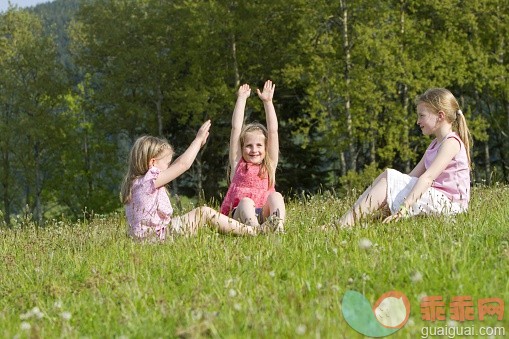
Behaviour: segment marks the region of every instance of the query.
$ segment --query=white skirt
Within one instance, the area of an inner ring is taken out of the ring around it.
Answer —
[[[432,187],[430,187],[422,195],[408,210],[409,215],[413,216],[423,214],[441,214],[450,215],[465,212],[465,208],[458,203],[452,202],[449,198],[439,191]],[[387,169],[387,203],[392,214],[397,213],[399,209],[409,194],[416,183],[418,178],[407,175],[393,169]]]

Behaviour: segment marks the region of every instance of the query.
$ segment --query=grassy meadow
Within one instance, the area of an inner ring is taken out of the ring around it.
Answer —
[[[318,227],[345,211],[353,202],[354,196],[339,198],[327,193],[313,196],[302,196],[288,201],[287,234],[252,237],[225,236],[208,229],[202,229],[196,237],[179,238],[159,244],[140,244],[126,237],[126,223],[122,213],[74,223],[55,221],[40,229],[30,224],[10,229],[0,227],[0,335],[4,338],[156,338],[160,337],[285,338],[363,338],[344,321],[341,310],[341,299],[347,289],[363,293],[372,304],[385,292],[397,290],[406,294],[411,304],[410,321],[391,338],[420,338],[424,326],[504,327],[509,337],[509,186],[473,189],[470,213],[453,218],[437,217],[421,217],[386,225],[376,220],[370,221],[353,230],[322,232]],[[433,323],[421,320],[420,297],[442,295],[447,304],[453,296],[472,296],[474,300],[491,297],[502,298],[507,305],[502,322],[489,315],[484,321],[453,322],[449,319]]]

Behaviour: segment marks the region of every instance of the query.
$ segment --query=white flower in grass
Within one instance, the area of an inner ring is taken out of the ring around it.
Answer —
[[[302,335],[306,334],[307,329],[306,325],[302,324],[301,324],[297,326],[296,330],[296,334],[298,335]]]
[[[237,303],[236,302],[233,306],[234,310],[239,311],[242,309],[241,304]]]
[[[321,283],[317,283],[316,286],[316,287],[319,291],[322,287],[322,284]]]
[[[421,272],[417,271],[415,271],[411,276],[410,278],[413,283],[415,283],[419,282],[423,280],[423,276]]]
[[[229,292],[229,296],[232,297],[232,298],[237,296],[237,293],[235,289],[230,289]]]
[[[457,327],[457,322],[453,320],[449,320],[447,323],[447,326],[450,327]]]
[[[338,249],[337,248],[333,248],[332,250],[335,255],[339,254],[338,253]]]
[[[58,300],[54,302],[54,307],[59,309],[62,308],[62,301]]]
[[[276,273],[275,275],[275,271],[270,271],[269,274],[270,277],[275,277]]]
[[[352,284],[354,281],[354,279],[350,277],[347,282],[349,283],[347,284]]]
[[[193,320],[198,321],[196,320],[201,320],[203,318],[203,314],[202,310],[199,309],[195,309],[191,311],[191,316]]]
[[[62,319],[67,321],[71,319],[71,313],[66,311],[64,313],[63,311],[60,315]]]
[[[417,300],[420,302],[421,302],[423,298],[427,297],[427,293],[423,292],[422,292],[417,296]]]
[[[407,322],[407,325],[410,326],[410,327],[415,325],[415,322],[413,318],[411,317],[410,317]]]
[[[369,239],[365,238],[363,238],[359,240],[359,248],[363,250],[367,250],[372,247],[372,243]]]
[[[31,329],[31,324],[27,322],[22,322],[20,325],[20,329],[24,331],[27,331]]]

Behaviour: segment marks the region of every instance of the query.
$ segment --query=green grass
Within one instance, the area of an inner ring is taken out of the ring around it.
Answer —
[[[470,213],[453,218],[426,217],[410,219],[387,225],[372,220],[351,231],[321,232],[318,227],[346,210],[354,197],[337,198],[327,194],[300,197],[288,203],[287,234],[250,237],[222,236],[209,229],[202,229],[196,237],[180,238],[161,244],[142,244],[131,241],[125,234],[126,224],[122,214],[103,217],[96,215],[92,221],[76,223],[56,222],[43,228],[32,226],[13,229],[0,228],[0,333],[4,338],[109,337],[141,338],[150,337],[266,337],[361,338],[344,320],[341,311],[341,298],[348,288],[363,293],[372,305],[385,291],[398,290],[407,295],[411,303],[410,322],[391,337],[398,338],[419,338],[423,326],[450,326],[450,321],[432,323],[421,320],[419,298],[424,295],[442,295],[448,302],[453,296],[469,295],[475,298],[499,297],[506,302],[506,313],[502,322],[489,317],[484,321],[466,322],[457,326],[500,326],[509,334],[509,187],[475,188]],[[371,240],[372,246],[365,250],[358,245],[363,238]],[[36,306],[40,311],[29,312]]]

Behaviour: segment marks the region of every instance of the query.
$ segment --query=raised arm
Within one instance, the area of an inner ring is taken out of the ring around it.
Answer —
[[[181,175],[189,169],[194,161],[199,151],[205,144],[207,140],[209,134],[209,130],[212,122],[208,120],[201,126],[195,138],[185,152],[180,156],[165,170],[160,173],[158,177],[155,181],[155,187],[157,188],[165,185],[169,183],[173,180]]]
[[[384,222],[388,222],[399,219],[402,216],[400,212],[411,207],[422,195],[426,190],[432,186],[434,180],[445,170],[447,166],[460,150],[461,145],[455,138],[449,138],[443,142],[435,158],[428,169],[423,172],[419,177],[419,178],[402,205],[398,213],[385,219]]]
[[[266,121],[268,133],[267,148],[267,154],[270,158],[274,165],[274,169],[277,166],[279,154],[278,124],[277,118],[274,106],[272,101],[275,89],[275,85],[273,84],[271,80],[267,80],[264,85],[262,93],[258,88],[257,93],[259,97],[263,102],[265,112],[266,116]]]
[[[232,126],[230,138],[229,159],[229,163],[231,170],[231,175],[233,176],[235,169],[235,167],[239,160],[242,155],[240,143],[240,136],[243,124],[244,118],[244,114],[247,98],[250,96],[251,92],[250,86],[247,84],[243,84],[239,89],[237,93],[237,98],[235,106],[232,117]]]

